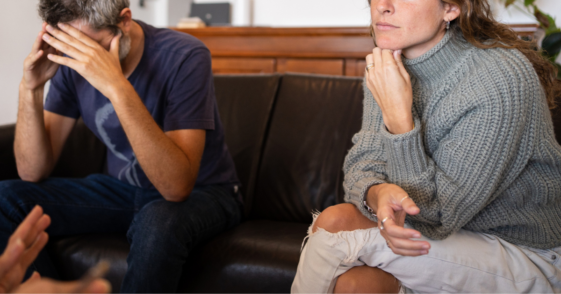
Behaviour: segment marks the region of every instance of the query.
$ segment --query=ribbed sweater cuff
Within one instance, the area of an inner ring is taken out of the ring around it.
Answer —
[[[374,221],[377,221],[366,208],[364,204],[368,191],[372,186],[384,183],[386,182],[378,178],[363,178],[355,183],[347,193],[347,197],[346,201],[355,205],[361,212],[365,216]]]
[[[383,143],[387,157],[387,164],[388,176],[392,179],[392,183],[396,180],[405,180],[411,178],[416,178],[427,170],[428,166],[428,160],[424,150],[423,141],[421,134],[421,123],[419,119],[415,119],[415,128],[408,133],[396,135],[389,133],[385,128],[381,131]]]

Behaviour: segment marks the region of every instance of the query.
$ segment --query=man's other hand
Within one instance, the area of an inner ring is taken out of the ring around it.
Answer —
[[[24,75],[22,81],[22,85],[28,90],[35,90],[44,87],[47,81],[51,79],[57,72],[59,65],[48,59],[48,55],[58,56],[60,53],[54,48],[47,43],[43,41],[43,37],[46,33],[46,24],[44,23],[41,31],[38,35],[33,45],[30,53],[24,61]]]

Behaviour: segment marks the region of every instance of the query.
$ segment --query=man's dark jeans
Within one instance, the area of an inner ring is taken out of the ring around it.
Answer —
[[[92,175],[84,179],[50,179],[37,184],[14,180],[0,182],[0,248],[4,249],[10,235],[35,205],[40,205],[53,221],[47,231],[52,236],[97,233],[126,232],[131,248],[127,261],[128,269],[122,285],[121,292],[176,292],[184,263],[193,247],[215,235],[240,223],[242,213],[233,188],[224,186],[209,186],[195,188],[186,202],[178,203],[168,202],[155,190],[142,189],[132,186],[106,175]],[[30,269],[28,275],[34,270],[52,277],[54,269],[44,252]]]

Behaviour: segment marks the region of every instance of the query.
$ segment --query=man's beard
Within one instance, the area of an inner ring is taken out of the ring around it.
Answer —
[[[126,58],[129,53],[131,49],[131,46],[132,40],[130,36],[131,35],[125,35],[124,32],[120,40],[119,49],[119,57],[120,61],[122,61]]]

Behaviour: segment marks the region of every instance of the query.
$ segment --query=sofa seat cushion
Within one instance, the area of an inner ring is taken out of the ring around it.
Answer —
[[[243,223],[234,229],[224,233],[212,240],[194,254],[194,262],[189,263],[180,289],[189,292],[224,293],[289,293],[296,271],[300,255],[300,251],[303,240],[306,235],[308,224],[294,223],[263,220],[254,220]]]
[[[242,223],[237,227],[218,236],[194,250],[185,268],[179,287],[180,292],[233,293],[288,293],[295,275],[299,259],[302,242],[306,234],[308,224],[293,223],[262,220],[255,220]],[[124,234],[94,234],[53,239],[49,246],[49,252],[63,280],[77,279],[101,259],[109,260],[112,266],[107,276],[113,287],[113,291],[119,291],[127,267],[126,260],[129,250],[129,245]]]
[[[91,267],[95,265],[102,259],[108,260],[111,264],[111,267],[105,278],[111,283],[114,292],[118,292],[120,288],[124,274],[127,269],[126,259],[129,252],[129,244],[126,238],[125,234],[89,234],[67,237],[53,238],[47,248],[53,262],[57,269],[61,279],[66,280],[75,280],[80,278]]]

